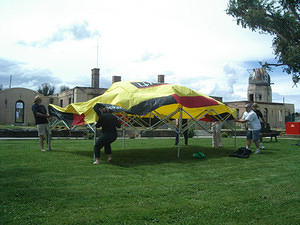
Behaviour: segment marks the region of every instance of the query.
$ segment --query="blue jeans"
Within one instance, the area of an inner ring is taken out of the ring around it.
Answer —
[[[247,139],[251,140],[252,139],[254,141],[258,141],[260,136],[260,130],[248,130],[247,133]]]
[[[111,143],[115,141],[117,137],[117,133],[102,133],[97,140],[94,146],[94,150],[95,158],[100,158],[100,151],[103,146],[106,154],[111,154]]]

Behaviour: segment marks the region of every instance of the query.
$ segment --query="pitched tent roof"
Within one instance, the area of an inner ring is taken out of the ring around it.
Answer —
[[[182,113],[182,119],[190,119],[190,116],[195,117],[204,112],[209,112],[201,120],[214,121],[217,115],[222,118],[227,118],[232,119],[235,115],[235,110],[212,98],[183,86],[178,85],[143,82],[116,82],[103,94],[88,101],[70,104],[64,108],[54,105],[49,105],[49,113],[73,125],[81,125],[93,123],[98,119],[96,114],[93,108],[97,103],[105,106],[113,112],[124,112],[145,117],[152,117],[151,112],[155,110],[159,115],[166,116],[174,112],[179,108],[181,108],[188,113]],[[172,116],[173,120],[179,118],[180,114],[177,113]]]

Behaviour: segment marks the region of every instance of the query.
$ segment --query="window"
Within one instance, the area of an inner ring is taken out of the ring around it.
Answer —
[[[251,94],[249,96],[249,101],[252,102],[254,101],[254,96],[255,95]]]
[[[69,104],[73,103],[72,102],[72,98],[70,96],[69,98]]]
[[[262,98],[262,95],[260,93],[259,95],[259,99],[261,102]]]
[[[63,99],[61,99],[60,102],[60,107],[63,107]]]
[[[15,123],[24,123],[24,102],[20,100],[16,102],[15,109]]]
[[[54,98],[50,98],[49,101],[50,104],[53,104],[54,102]]]

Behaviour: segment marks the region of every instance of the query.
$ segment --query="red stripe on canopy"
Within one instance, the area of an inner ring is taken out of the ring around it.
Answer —
[[[83,125],[85,124],[84,117],[85,119],[85,115],[83,114],[79,115],[75,114],[73,114],[73,120],[72,125]]]
[[[176,94],[172,95],[176,100],[178,104],[179,103],[184,106],[190,108],[195,108],[209,106],[219,105],[219,104],[216,100],[209,98],[208,98],[204,96],[177,96]]]

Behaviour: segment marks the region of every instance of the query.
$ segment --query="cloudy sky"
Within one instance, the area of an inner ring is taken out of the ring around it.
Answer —
[[[122,81],[145,81],[156,82],[159,74],[165,74],[165,82],[183,85],[208,95],[222,96],[224,101],[241,100],[246,100],[249,72],[254,68],[259,67],[259,61],[265,61],[274,62],[271,36],[258,34],[238,26],[231,16],[226,15],[225,11],[228,0],[213,0],[209,1],[189,0],[81,0],[0,0],[0,32],[1,36],[0,49],[0,84],[4,88],[8,88],[12,75],[12,87],[23,87],[35,90],[42,83],[47,82],[55,85],[57,90],[64,84],[71,88],[77,86],[90,86],[91,69],[100,66],[100,87],[108,88],[111,84],[111,77],[115,75],[122,76]],[[300,93],[300,87],[293,87],[291,76],[284,73],[279,68],[270,73],[273,93],[273,102],[294,103],[296,110],[300,113],[300,104],[298,100]]]

